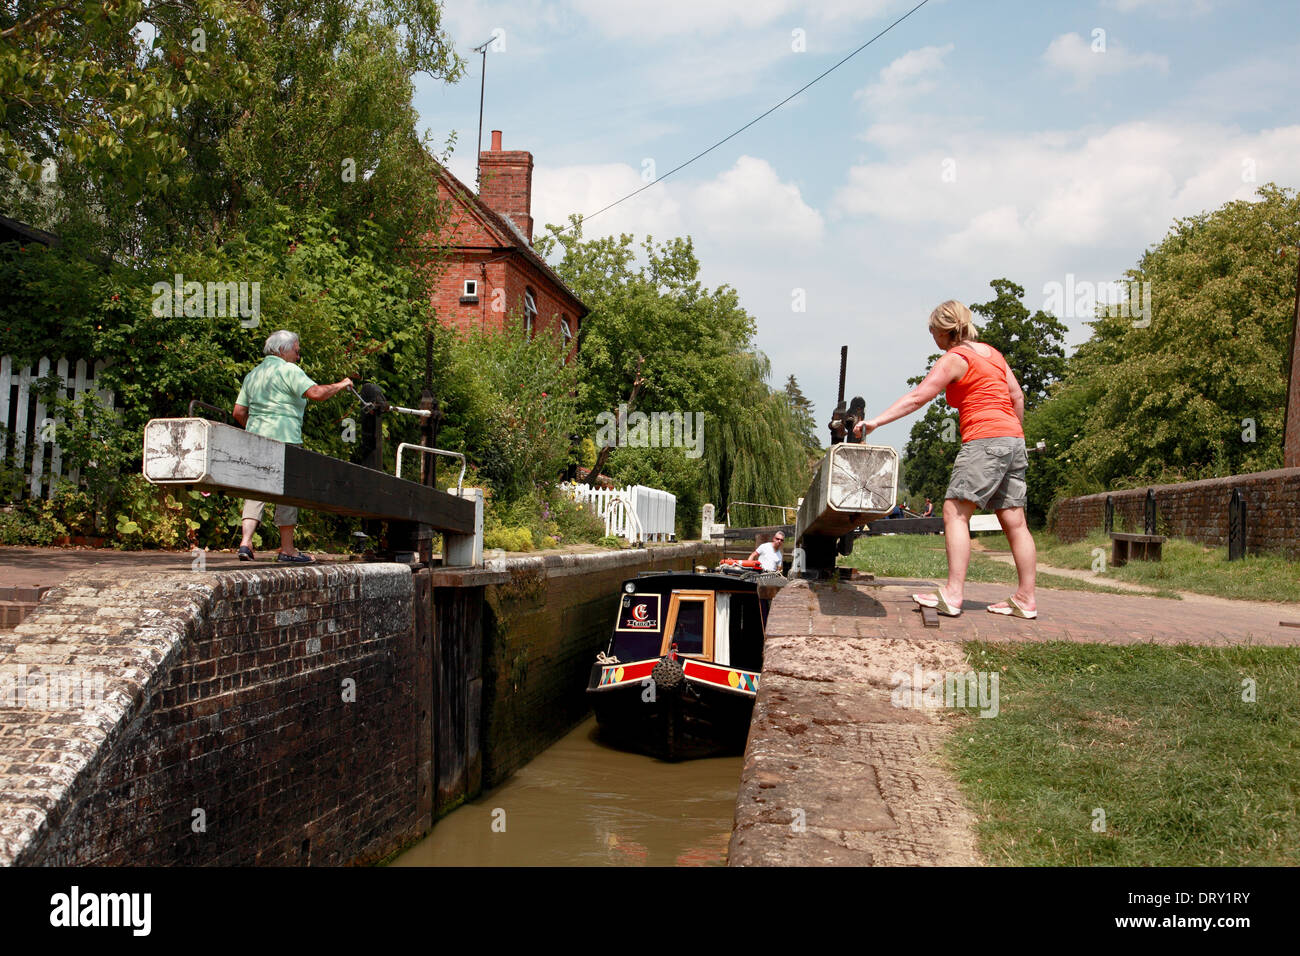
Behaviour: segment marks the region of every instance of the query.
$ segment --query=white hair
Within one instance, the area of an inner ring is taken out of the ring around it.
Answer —
[[[283,355],[283,353],[299,343],[299,338],[296,333],[286,330],[279,330],[270,335],[264,344],[264,355]]]

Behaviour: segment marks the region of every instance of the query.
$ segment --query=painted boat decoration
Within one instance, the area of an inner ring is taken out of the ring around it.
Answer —
[[[764,635],[769,602],[785,579],[778,574],[760,575],[735,565],[717,572],[649,572],[624,582],[613,633],[606,649],[593,665],[587,690],[603,734],[618,744],[669,760],[743,751],[761,674]]]

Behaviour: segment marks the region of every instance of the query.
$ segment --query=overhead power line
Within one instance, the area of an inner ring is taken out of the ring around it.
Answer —
[[[759,122],[816,84],[849,61],[897,26],[930,1],[922,0],[913,7],[878,33],[816,77],[750,121],[677,166],[634,191],[582,218],[582,223],[620,204],[665,180],[677,172],[687,167]],[[569,231],[572,225],[561,228],[559,232]]]

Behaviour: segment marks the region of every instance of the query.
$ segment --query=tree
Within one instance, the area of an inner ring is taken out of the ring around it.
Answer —
[[[971,311],[985,319],[978,324],[980,340],[1001,352],[1016,375],[1025,396],[1025,411],[1033,409],[1046,398],[1051,384],[1061,378],[1065,371],[1064,338],[1067,330],[1057,318],[1041,310],[1031,315],[1022,302],[1025,292],[1024,288],[1004,278],[990,281],[996,296],[988,302],[970,305]]]
[[[709,291],[698,281],[699,264],[689,237],[657,243],[649,236],[639,244],[643,263],[639,265],[632,235],[583,240],[579,217],[564,231],[553,225],[535,243],[542,256],[560,255],[554,269],[591,309],[581,326],[579,407],[594,431],[597,415],[614,411],[626,398],[638,373],[645,381],[636,403],[639,410],[704,415],[701,476],[705,498],[724,510],[731,499],[793,504],[806,480],[806,459],[800,430],[785,392],[774,391],[767,383],[771,366],[753,347],[754,320],[741,306],[735,289],[725,285]],[[610,465],[644,481],[645,468],[660,467],[661,487],[687,480],[694,468],[662,467],[662,454],[651,454],[652,449],[622,448]]]
[[[1258,189],[1259,201],[1232,201],[1216,210],[1176,221],[1168,235],[1126,275],[1131,282],[1149,283],[1152,311],[1149,320],[1099,309],[1092,336],[1073,356],[1060,401],[1088,398],[1080,407],[1081,423],[1060,455],[1104,489],[1127,483],[1214,477],[1281,467],[1284,417],[1300,231],[1300,199],[1296,191],[1270,184]],[[1055,394],[1043,411],[1059,400]]]
[[[960,447],[956,412],[939,396],[927,409],[924,416],[912,427],[903,455],[903,480],[910,494],[929,498],[940,503],[944,497],[956,455]],[[909,380],[909,384],[919,384],[921,376]]]
[[[824,446],[817,436],[817,428],[812,403],[806,397],[797,383],[795,376],[790,374],[784,389],[799,438],[808,456],[813,459],[819,459],[824,452]]]
[[[142,264],[168,258],[172,249],[194,242],[221,244],[278,216],[281,209],[327,208],[345,234],[367,220],[413,249],[434,226],[437,206],[434,163],[412,102],[415,73],[454,81],[464,68],[441,29],[439,5],[431,0],[276,0],[256,5],[230,0],[114,0],[89,5],[22,0],[0,12],[0,75],[5,81],[5,105],[0,112],[0,152],[12,173],[3,189],[6,207],[98,254]],[[153,33],[146,47],[136,24]],[[37,182],[52,169],[55,184]]]

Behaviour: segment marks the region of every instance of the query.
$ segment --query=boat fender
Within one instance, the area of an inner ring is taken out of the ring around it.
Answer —
[[[681,663],[666,655],[656,663],[650,675],[657,688],[665,690],[674,690],[684,682],[684,671]]]

